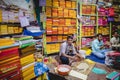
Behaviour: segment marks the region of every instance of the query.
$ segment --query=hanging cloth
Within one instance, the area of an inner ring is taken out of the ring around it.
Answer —
[[[46,0],[39,0],[39,6],[46,6]]]

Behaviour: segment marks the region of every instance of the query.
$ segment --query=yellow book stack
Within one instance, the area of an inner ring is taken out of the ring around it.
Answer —
[[[1,34],[8,34],[7,25],[2,25],[1,24],[0,29]]]
[[[16,42],[12,39],[2,38],[0,40],[0,47],[5,46],[11,45],[15,43]]]
[[[2,22],[2,10],[0,8],[0,22]]]

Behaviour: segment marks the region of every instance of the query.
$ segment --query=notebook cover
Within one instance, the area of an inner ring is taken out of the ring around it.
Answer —
[[[107,79],[110,80],[116,75],[119,73],[115,71],[112,72],[107,75],[106,76]],[[119,80],[117,78],[114,80]]]

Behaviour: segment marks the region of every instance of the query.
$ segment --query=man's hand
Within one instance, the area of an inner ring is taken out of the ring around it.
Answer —
[[[104,45],[100,47],[100,49],[104,49],[106,47]]]
[[[70,59],[74,60],[75,58],[75,56],[69,56]]]

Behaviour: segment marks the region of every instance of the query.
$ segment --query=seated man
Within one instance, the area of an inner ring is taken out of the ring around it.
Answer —
[[[118,32],[115,31],[113,35],[113,36],[110,41],[112,45],[116,45],[119,44],[120,41],[119,38]]]
[[[114,50],[118,50],[119,52],[120,48],[119,43],[120,42],[119,35],[117,31],[115,31],[112,38],[111,38],[110,42],[112,45],[112,49]]]
[[[86,57],[86,51],[84,50],[80,50],[80,47],[77,43],[77,39],[75,34],[72,35],[73,39],[73,43],[76,51],[78,53],[84,58]]]
[[[102,34],[98,34],[96,40],[95,38],[92,42],[92,50],[93,54],[97,56],[99,58],[105,58],[105,53],[111,50],[109,49],[105,49],[105,46],[102,40]]]
[[[71,62],[68,60],[77,60],[79,58],[80,60],[81,56],[81,55],[77,53],[73,44],[73,37],[72,36],[68,36],[67,39],[67,41],[61,44],[60,51],[60,57],[62,64],[68,64]]]

